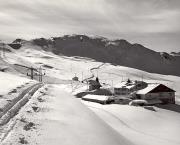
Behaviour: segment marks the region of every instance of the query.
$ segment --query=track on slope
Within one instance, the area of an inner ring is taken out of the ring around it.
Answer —
[[[42,83],[39,83],[35,84],[29,87],[21,92],[18,97],[20,98],[17,102],[13,102],[15,103],[1,116],[0,121],[0,142],[2,142],[13,128],[16,123],[16,119],[13,123],[12,122],[8,128],[4,127],[19,111],[29,100],[37,90],[43,86],[43,84]]]

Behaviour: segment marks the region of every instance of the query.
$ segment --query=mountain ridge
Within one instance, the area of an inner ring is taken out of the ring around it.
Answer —
[[[97,61],[114,64],[115,65],[120,65],[138,69],[146,71],[152,73],[156,73],[168,75],[173,75],[180,76],[180,56],[174,55],[169,54],[165,52],[157,52],[153,50],[147,48],[140,44],[136,43],[132,44],[126,40],[122,39],[110,40],[106,38],[102,37],[91,37],[84,35],[67,35],[60,37],[51,37],[50,39],[40,38],[34,39],[30,41],[33,45],[40,46],[43,50],[52,52],[57,55],[74,56],[86,57],[94,59]],[[23,45],[26,45],[26,41],[23,41]]]

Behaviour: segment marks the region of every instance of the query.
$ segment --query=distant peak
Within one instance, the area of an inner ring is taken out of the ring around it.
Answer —
[[[26,41],[26,40],[19,38],[15,39],[12,43],[21,44]]]
[[[122,46],[131,46],[132,44],[126,40],[124,39],[119,39],[111,41],[117,45]]]
[[[172,52],[169,54],[176,56],[180,56],[180,52]]]
[[[136,43],[134,43],[133,46],[141,47],[145,47],[143,45]]]

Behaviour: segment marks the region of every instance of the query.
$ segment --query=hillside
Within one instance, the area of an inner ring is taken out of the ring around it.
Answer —
[[[148,82],[162,83],[167,85],[177,91],[175,95],[179,98],[180,93],[179,86],[179,81],[180,83],[179,77],[156,74],[150,73],[136,69],[128,67],[117,65],[116,66],[109,63],[105,63],[84,57],[72,57],[62,56],[56,55],[51,52],[49,52],[42,50],[42,47],[36,46],[30,42],[25,42],[20,49],[13,52],[7,52],[5,59],[7,63],[12,65],[14,69],[22,74],[26,75],[27,71],[27,68],[19,67],[22,65],[29,67],[33,66],[33,67],[38,69],[40,66],[44,70],[46,75],[43,77],[43,81],[47,83],[67,83],[76,75],[80,80],[92,77],[92,72],[90,71],[94,68],[100,68],[93,70],[95,78],[97,75],[102,83],[107,83],[112,85],[112,80],[114,85],[120,82],[129,78],[132,80],[144,80]],[[35,79],[39,79],[35,77]]]
[[[3,138],[0,137],[2,144],[10,145],[11,144],[35,144],[39,145],[50,144],[55,145],[60,144],[64,145],[79,144],[104,145],[108,144],[139,145],[149,144],[162,145],[178,145],[180,141],[178,137],[179,131],[179,112],[180,108],[178,104],[180,101],[180,91],[179,87],[180,81],[180,77],[150,73],[136,69],[112,64],[99,62],[89,58],[60,56],[43,50],[40,46],[32,44],[32,42],[24,42],[22,46],[19,50],[15,50],[7,51],[3,57],[1,57],[1,66],[7,65],[8,69],[1,73],[1,78],[0,86],[7,89],[3,94],[10,92],[13,88],[17,89],[27,81],[31,81],[25,78],[29,72],[27,67],[42,68],[45,73],[43,77],[43,82],[48,84],[34,94],[30,100],[20,111],[7,125],[0,128],[0,135],[5,134]],[[155,111],[149,110],[142,107],[136,107],[125,105],[119,105],[115,104],[103,106],[95,103],[83,102],[71,95],[88,88],[86,83],[70,81],[75,74],[81,80],[92,77],[92,73],[95,78],[98,74],[99,80],[104,87],[110,87],[120,82],[129,78],[132,80],[140,80],[142,79],[147,82],[162,83],[176,90],[176,111],[172,111],[170,108],[165,109],[154,107]],[[51,44],[47,47],[42,48],[52,48]],[[9,133],[4,132],[4,129],[7,129]],[[11,81],[13,86],[8,85]],[[164,53],[163,55],[169,55]],[[26,66],[25,68],[21,66]]]
[[[125,66],[142,70],[153,73],[156,73],[168,75],[173,75],[180,76],[180,67],[179,69],[180,61],[180,56],[176,55],[171,55],[167,53],[163,52],[162,53],[151,50],[139,44],[132,44],[125,40],[109,40],[105,38],[99,37],[90,37],[83,35],[74,35],[70,36],[66,35],[67,36],[59,37],[55,37],[50,39],[46,39],[42,38],[32,40],[31,43],[38,46],[42,47],[45,51],[50,51],[57,55],[74,56],[78,56],[91,58],[101,62],[112,63],[110,64]],[[23,44],[26,45],[27,41]]]

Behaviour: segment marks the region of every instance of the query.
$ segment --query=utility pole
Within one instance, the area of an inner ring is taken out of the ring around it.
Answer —
[[[31,74],[30,74],[32,81],[34,78],[34,71],[33,67],[30,68]]]
[[[113,87],[114,83],[113,85],[113,79],[112,81],[112,94],[114,94],[114,85]]]
[[[70,70],[72,74],[72,65],[71,63]]]
[[[31,76],[30,77],[33,81],[34,77],[34,69],[35,68],[31,67],[27,70],[30,70],[30,74],[27,73],[27,76]]]
[[[142,75],[142,83],[143,81],[143,73]]]
[[[87,90],[89,90],[89,82],[87,80]]]
[[[43,75],[45,75],[45,71],[44,73],[42,72],[43,70],[41,66],[39,68],[39,81],[42,82],[43,80]]]
[[[1,58],[5,57],[5,43],[1,43],[2,45],[1,49],[2,49],[1,57],[3,57]]]
[[[82,73],[82,82],[83,80],[83,71]]]
[[[5,44],[3,42],[3,57],[5,57]]]
[[[39,82],[42,82],[42,76],[46,74],[45,73],[43,74],[42,75],[42,70],[43,70],[41,66],[38,70],[32,67],[28,68],[29,71],[30,69],[30,74],[27,73],[27,76],[31,76],[30,77],[33,81],[34,77],[34,76],[38,76]],[[35,72],[36,72],[36,73],[35,74]]]
[[[41,82],[41,68],[39,68],[39,69],[38,72],[39,70],[38,76],[39,78],[39,82]]]
[[[71,80],[71,85],[72,91],[73,93],[73,80]]]

